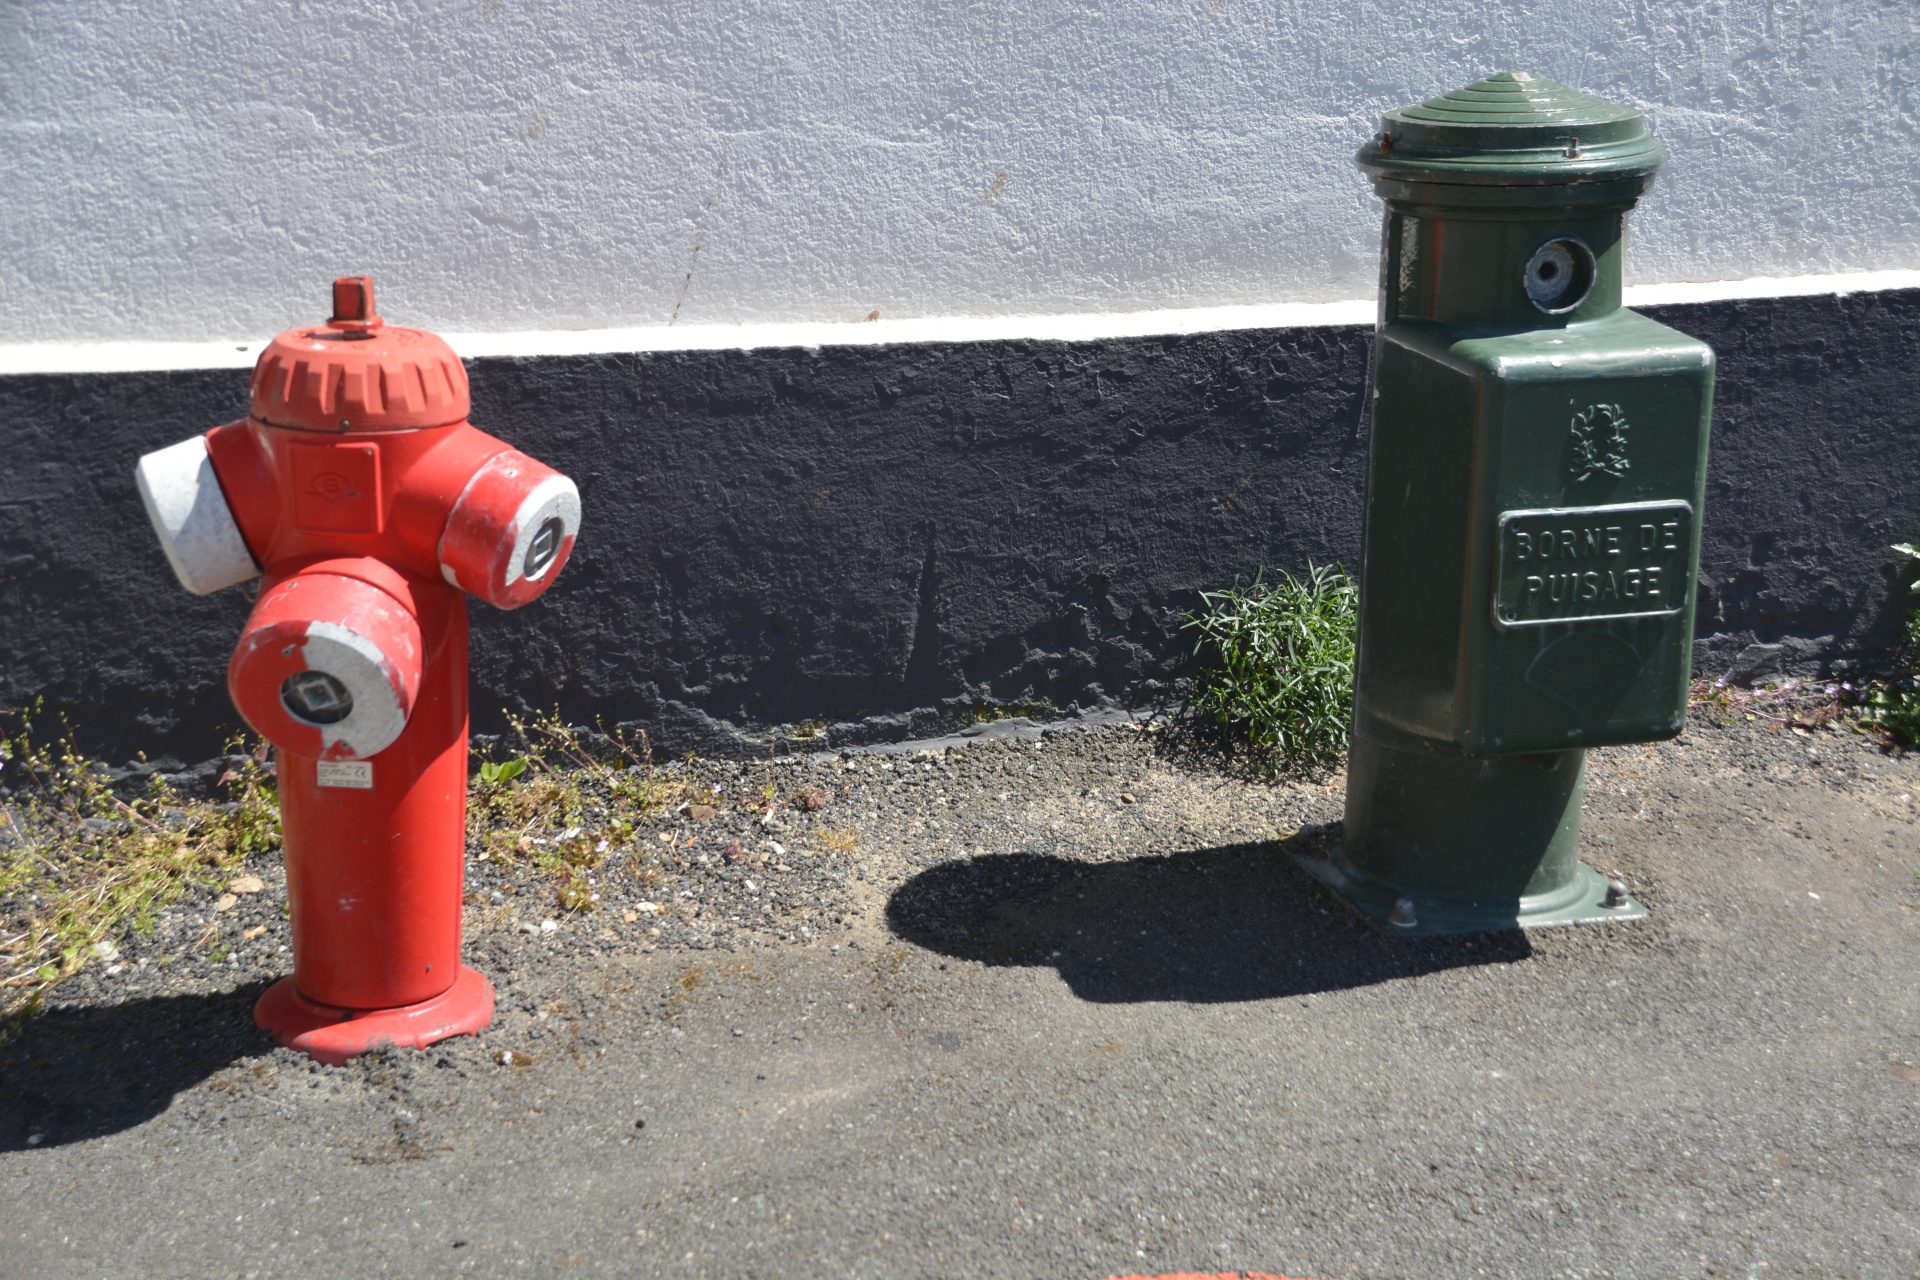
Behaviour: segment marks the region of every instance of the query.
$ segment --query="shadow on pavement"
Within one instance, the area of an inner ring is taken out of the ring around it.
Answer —
[[[271,1040],[255,1028],[250,1010],[265,986],[264,981],[231,992],[136,999],[120,1004],[54,1008],[27,1022],[18,1038],[0,1047],[0,1151],[43,1149],[135,1127],[165,1110],[175,1095],[243,1057],[271,1049]]]
[[[944,955],[996,965],[1052,965],[1080,998],[1096,1002],[1181,1001],[1200,1003],[1242,1001],[1345,989],[1463,966],[1520,961],[1533,953],[1521,931],[1406,941],[1376,934],[1293,865],[1294,842],[1250,843],[1099,865],[1025,853],[956,861],[925,870],[896,891],[887,904],[888,923],[899,937]]]

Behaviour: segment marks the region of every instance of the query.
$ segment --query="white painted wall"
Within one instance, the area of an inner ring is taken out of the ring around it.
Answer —
[[[1920,268],[1920,0],[1107,0],[331,0],[0,0],[0,341],[254,337],[323,315],[334,274],[371,272],[395,321],[459,332],[1055,313],[1339,300],[1372,294],[1377,212],[1350,159],[1381,111],[1506,67],[1527,69],[1647,107],[1675,159],[1635,225],[1630,278],[1653,282]]]

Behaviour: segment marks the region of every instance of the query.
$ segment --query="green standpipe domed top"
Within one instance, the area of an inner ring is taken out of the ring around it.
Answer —
[[[1666,149],[1649,133],[1643,112],[1522,71],[1501,72],[1418,105],[1391,109],[1383,115],[1379,132],[1356,154],[1356,163],[1371,175],[1387,199],[1419,199],[1422,186],[1519,187],[1584,186],[1594,202],[1637,199],[1667,157]],[[1489,191],[1468,197],[1475,203],[1506,203]]]

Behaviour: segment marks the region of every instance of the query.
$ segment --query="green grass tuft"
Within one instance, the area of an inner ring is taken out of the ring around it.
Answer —
[[[1278,582],[1266,583],[1264,573],[1244,592],[1237,587],[1201,594],[1203,611],[1187,617],[1185,627],[1198,633],[1195,653],[1206,658],[1189,705],[1194,714],[1244,742],[1255,768],[1269,774],[1321,774],[1336,765],[1350,741],[1358,589],[1339,566],[1310,566],[1304,578],[1283,572]]]

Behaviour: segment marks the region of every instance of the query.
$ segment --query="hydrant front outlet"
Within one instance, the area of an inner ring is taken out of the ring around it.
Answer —
[[[1620,306],[1624,221],[1666,157],[1640,111],[1513,71],[1390,113],[1357,159],[1384,203],[1381,322],[1376,336],[1355,693],[1344,837],[1337,853],[1302,863],[1383,931],[1403,936],[1629,918],[1644,910],[1576,858],[1586,747],[1672,738],[1685,725],[1714,361],[1707,346]]]
[[[449,347],[433,333],[387,326],[374,310],[371,281],[349,276],[334,283],[334,316],[323,325],[280,333],[255,364],[249,417],[141,458],[136,477],[152,524],[182,585],[201,594],[260,577],[262,588],[228,666],[228,689],[244,721],[275,746],[293,934],[294,973],[262,994],[254,1017],[281,1042],[332,1064],[386,1045],[421,1047],[490,1022],[494,992],[484,976],[460,964],[468,731],[467,594],[511,610],[546,591],[569,558],[580,523],[580,498],[571,480],[470,425],[466,372]]]

